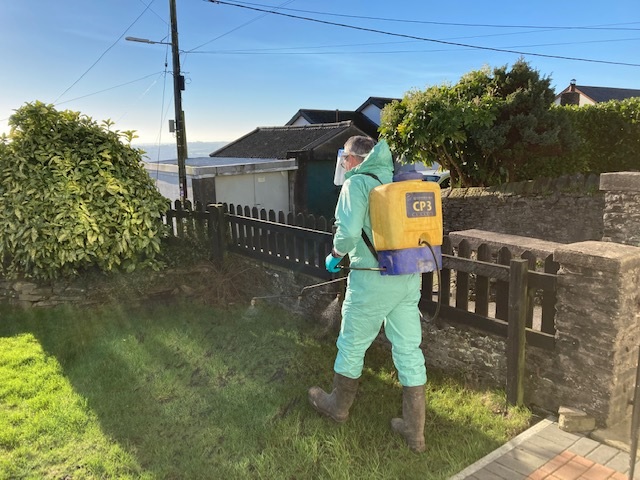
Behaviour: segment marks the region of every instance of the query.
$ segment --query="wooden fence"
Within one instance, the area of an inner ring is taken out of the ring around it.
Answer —
[[[194,209],[189,201],[183,206],[178,200],[164,218],[164,223],[169,226],[169,234],[178,237],[192,237],[209,242],[213,258],[221,257],[220,250],[227,250],[292,269],[322,279],[332,277],[324,268],[324,259],[331,249],[332,221],[311,215],[277,212],[226,204],[205,207],[197,202]],[[442,248],[443,256],[443,268],[441,272],[441,313],[449,320],[477,328],[506,337],[509,306],[509,284],[512,253],[506,246],[495,252],[484,243],[473,252],[468,242],[463,241],[454,249],[449,238],[445,236]],[[559,265],[550,257],[539,259],[529,251],[519,257],[528,261],[526,323],[528,344],[547,349],[553,349],[555,330],[556,276]],[[423,295],[421,306],[432,313],[435,309],[436,303],[434,295],[429,295],[435,284],[435,274],[423,274]]]
[[[474,253],[468,242],[464,240],[454,249],[449,238],[445,236],[442,247],[443,257],[443,268],[440,274],[441,315],[449,320],[506,337],[509,317],[509,300],[512,254],[508,248],[503,247],[497,251],[492,251],[488,245],[482,243]],[[549,350],[554,348],[555,328],[556,280],[559,266],[550,256],[539,260],[532,252],[525,252],[519,257],[527,262],[527,295],[525,301],[526,307],[526,338],[528,344]],[[423,274],[423,294],[421,306],[429,312],[435,311],[436,303],[433,297],[434,273]]]
[[[227,246],[230,251],[268,262],[323,279],[328,279],[333,276],[324,268],[324,261],[332,247],[331,226],[323,216],[317,219],[312,215],[298,215],[279,213],[277,217],[273,210],[268,211],[224,205],[224,209],[230,232],[230,241]]]
[[[555,346],[555,311],[558,264],[550,257],[539,259],[529,251],[514,259],[510,250],[504,247],[494,252],[484,243],[473,252],[468,242],[463,241],[454,249],[449,238],[445,236],[442,248],[443,260],[437,289],[440,293],[440,316],[449,322],[461,324],[504,337],[507,342],[507,398],[512,403],[521,405],[524,376],[524,343],[551,351]],[[193,209],[188,202],[184,209],[178,200],[164,218],[171,235],[182,237],[196,236],[209,242],[212,258],[221,261],[226,250],[322,279],[329,279],[333,276],[325,270],[324,261],[332,246],[331,222],[322,217],[316,218],[311,215],[296,215],[232,205],[210,205],[206,208],[198,204]],[[433,314],[437,306],[437,297],[434,292],[437,274],[423,274],[421,309]]]

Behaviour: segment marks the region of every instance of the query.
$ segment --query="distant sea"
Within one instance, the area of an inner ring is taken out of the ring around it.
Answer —
[[[133,144],[134,147],[143,149],[146,153],[142,156],[144,160],[151,163],[166,160],[173,160],[177,159],[177,148],[174,142],[169,144]],[[226,145],[229,142],[188,142],[187,146],[188,154],[188,158],[207,157],[211,153]]]

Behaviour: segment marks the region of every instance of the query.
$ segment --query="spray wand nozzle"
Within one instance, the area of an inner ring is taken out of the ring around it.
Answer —
[[[345,270],[368,271],[386,271],[386,267],[354,267],[338,265],[338,268]]]

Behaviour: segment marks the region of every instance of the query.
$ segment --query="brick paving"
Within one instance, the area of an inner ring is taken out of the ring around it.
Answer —
[[[599,442],[582,435],[561,431],[556,421],[547,418],[503,446],[451,478],[450,480],[628,480],[630,457],[628,453],[614,447]],[[636,463],[634,478],[640,480],[640,464]]]

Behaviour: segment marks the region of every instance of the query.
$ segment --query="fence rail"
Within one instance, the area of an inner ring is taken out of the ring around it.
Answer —
[[[505,246],[495,253],[485,244],[480,245],[476,252],[472,251],[470,245],[467,241],[460,242],[456,253],[449,238],[445,236],[442,247],[443,257],[443,268],[440,274],[441,285],[439,285],[441,304],[440,311],[443,318],[496,334],[506,338],[508,333],[509,311],[509,298],[512,252]],[[558,265],[550,256],[540,261],[530,252],[525,252],[520,256],[528,262],[527,280],[526,317],[526,340],[529,345],[551,350],[555,345],[555,311]],[[423,295],[420,307],[433,314],[436,308],[433,292],[434,286],[434,273],[423,274]],[[542,261],[543,272],[536,270]]]

